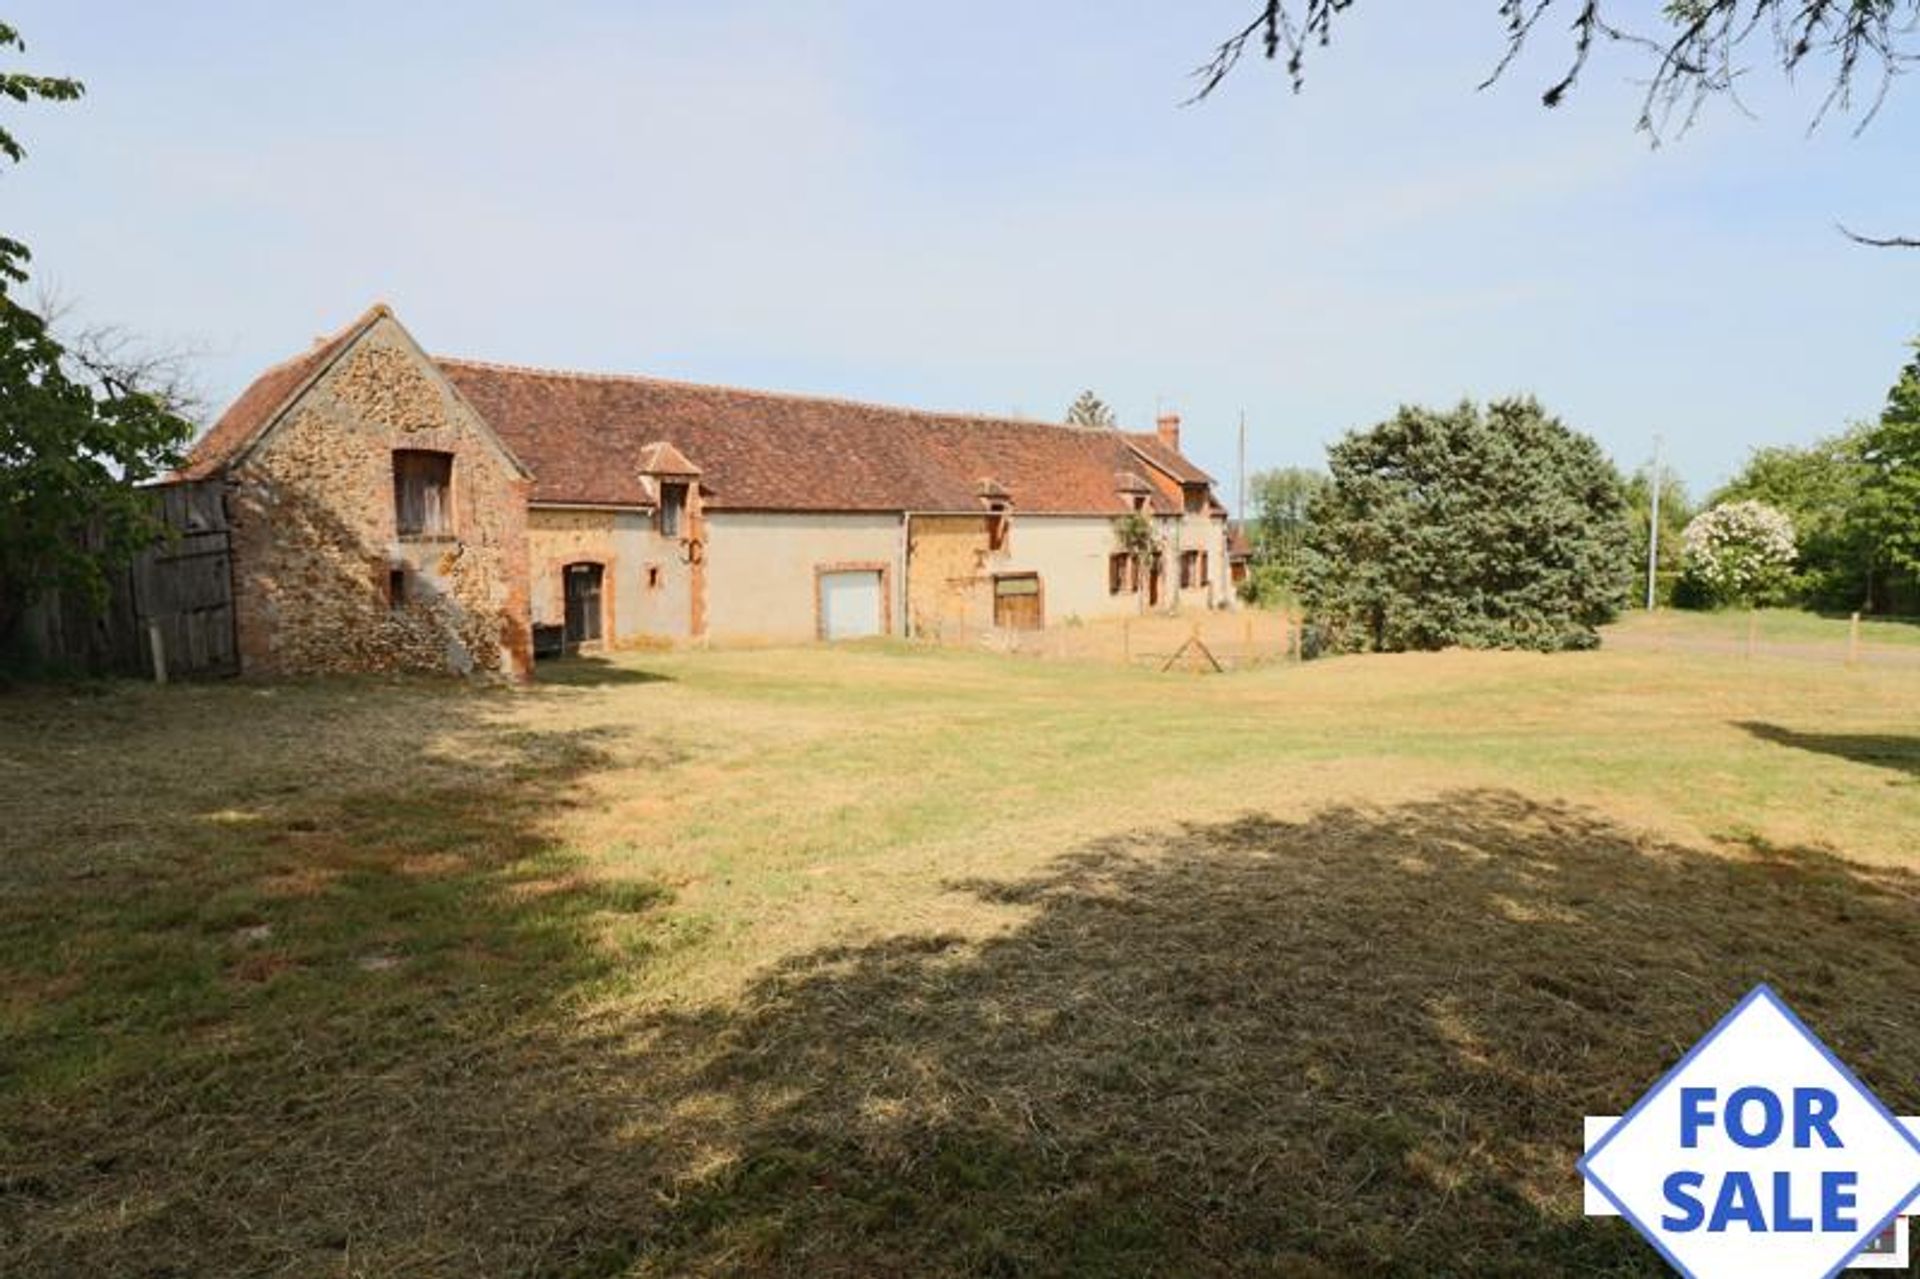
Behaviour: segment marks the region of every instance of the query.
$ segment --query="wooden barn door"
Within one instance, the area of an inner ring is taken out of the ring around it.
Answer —
[[[1040,580],[1036,574],[998,576],[994,580],[994,623],[997,628],[1023,630],[1041,629],[1044,619]]]

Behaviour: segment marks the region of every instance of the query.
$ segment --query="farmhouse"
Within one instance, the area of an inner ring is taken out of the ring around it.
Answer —
[[[223,480],[232,534],[236,625],[243,671],[285,674],[373,670],[530,671],[536,639],[577,646],[684,641],[785,641],[883,634],[933,636],[1229,604],[1225,518],[1208,477],[1181,454],[1177,416],[1163,416],[1152,433],[939,413],[629,376],[554,371],[428,356],[388,308],[376,305],[344,329],[258,377],[193,448],[180,477]]]

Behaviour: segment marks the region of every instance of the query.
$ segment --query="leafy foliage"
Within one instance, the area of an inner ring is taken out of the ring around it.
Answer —
[[[1747,499],[1719,504],[1693,518],[1682,535],[1687,575],[1702,585],[1712,602],[1752,605],[1776,602],[1785,595],[1796,554],[1795,532],[1791,518],[1776,508],[1756,500]]]
[[[1108,405],[1090,389],[1082,392],[1069,408],[1065,420],[1067,424],[1091,427],[1113,427],[1116,422],[1115,415]]]
[[[1860,608],[1869,602],[1882,559],[1866,515],[1866,488],[1871,472],[1862,454],[1863,432],[1857,429],[1801,447],[1771,447],[1754,450],[1743,469],[1713,497],[1716,504],[1749,499],[1762,502],[1786,514],[1793,522],[1799,550],[1790,590],[1796,601],[1817,608],[1842,610]]]
[[[1629,552],[1631,540],[1620,476],[1593,440],[1564,426],[1529,398],[1493,402],[1484,410],[1468,402],[1446,413],[1411,406],[1370,430],[1351,433],[1329,450],[1330,483],[1314,502],[1302,566],[1302,595],[1339,647],[1384,650],[1432,649],[1450,646],[1552,650],[1596,645],[1596,626],[1612,617],[1626,595],[1619,567]]]
[[[46,319],[13,296],[27,278],[28,250],[17,241],[0,237],[0,457],[0,639],[10,635],[25,608],[50,589],[76,590],[99,602],[105,595],[105,569],[151,541],[159,530],[149,500],[135,487],[173,466],[193,427],[123,368],[106,359],[75,358],[50,331]],[[15,73],[0,74],[0,95],[17,102],[74,100],[82,91],[77,81]],[[17,161],[25,152],[10,132],[0,128],[0,154]],[[0,23],[0,50],[24,48],[16,31]]]
[[[1310,521],[1311,503],[1329,482],[1323,472],[1311,468],[1293,467],[1258,471],[1249,481],[1254,515],[1248,529],[1256,565],[1277,568],[1289,586],[1296,579]]]
[[[1920,343],[1915,344],[1915,351],[1890,392],[1879,423],[1861,434],[1860,455],[1867,469],[1865,488],[1866,507],[1862,515],[1883,557],[1892,566],[1910,576],[1920,576]]]
[[[1142,513],[1132,512],[1115,520],[1115,532],[1116,544],[1122,552],[1141,558],[1149,556],[1160,548],[1160,540],[1151,521]]]
[[[1901,371],[1878,422],[1858,426],[1803,448],[1756,449],[1741,472],[1716,495],[1716,502],[1755,499],[1777,508],[1792,518],[1798,537],[1799,557],[1790,592],[1797,601],[1820,609],[1889,612],[1920,612],[1920,352]]]

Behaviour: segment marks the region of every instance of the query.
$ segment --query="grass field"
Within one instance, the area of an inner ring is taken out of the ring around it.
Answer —
[[[1656,1273],[1652,1254],[1619,1222],[1585,1222],[1573,1168],[1583,1113],[1617,1113],[1756,980],[1770,979],[1897,1112],[1919,1112],[1920,987],[1920,671],[1654,652],[1363,657],[1206,677],[890,647],[627,656],[565,664],[524,693],[401,680],[13,692],[0,711],[0,1273],[25,1275],[1418,1274]]]
[[[1843,616],[1817,614],[1795,609],[1768,608],[1754,611],[1751,617],[1753,636],[1762,643],[1829,648],[1842,655],[1848,642],[1849,620]],[[1744,644],[1749,631],[1750,619],[1748,610],[1730,609],[1707,612],[1666,609],[1652,615],[1637,611],[1626,616],[1617,628],[1624,633],[1663,632],[1678,637],[1708,639]],[[1860,624],[1860,642],[1863,648],[1907,650],[1920,649],[1920,619],[1863,617]]]

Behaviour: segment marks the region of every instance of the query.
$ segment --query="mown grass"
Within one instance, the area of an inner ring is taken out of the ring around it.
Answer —
[[[1655,1273],[1650,1254],[1617,1222],[1583,1221],[1573,1167],[1582,1113],[1616,1113],[1755,980],[1770,979],[1899,1111],[1920,1106],[1910,1070],[1920,1035],[1906,1009],[1920,966],[1914,849],[1920,830],[1920,672],[1674,653],[1465,654],[1349,659],[1206,678],[878,645],[835,650],[643,655],[564,665],[521,694],[411,681],[50,690],[10,695],[0,720],[0,1272],[30,1274],[1040,1274]]]
[[[1829,646],[1842,651],[1847,643],[1851,621],[1845,614],[1822,614],[1787,608],[1742,609],[1732,608],[1706,611],[1664,609],[1653,615],[1635,611],[1623,619],[1622,626],[1630,630],[1658,629],[1678,637],[1698,637],[1745,643],[1751,621],[1755,638],[1761,642]],[[1865,646],[1920,647],[1920,618],[1863,617],[1860,622],[1860,642]]]

